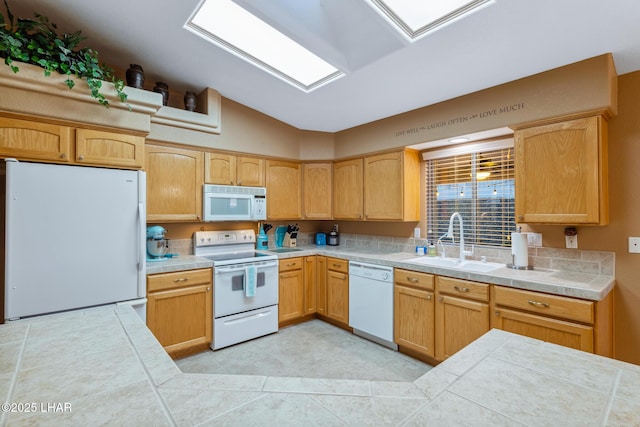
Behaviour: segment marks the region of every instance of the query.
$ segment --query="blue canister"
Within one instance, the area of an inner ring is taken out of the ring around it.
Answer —
[[[256,247],[259,251],[260,249],[264,250],[268,250],[268,237],[267,235],[262,228],[260,226],[260,230],[256,240]]]
[[[318,245],[326,245],[326,233],[316,233],[315,238],[315,244]]]

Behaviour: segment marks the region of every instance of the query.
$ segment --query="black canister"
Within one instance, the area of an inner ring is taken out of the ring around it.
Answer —
[[[184,100],[185,110],[190,111],[195,111],[197,102],[197,98],[195,93],[190,91],[187,91],[184,97]]]
[[[328,245],[333,246],[338,246],[339,244],[339,236],[338,232],[334,231],[331,231],[328,236],[327,243]]]
[[[127,86],[134,87],[134,88],[143,89],[144,85],[144,72],[141,66],[137,64],[130,64],[130,68],[126,72],[126,78]]]
[[[164,106],[168,105],[169,95],[169,89],[167,84],[163,82],[156,82],[156,86],[153,89],[153,91],[162,94],[163,98],[163,104]]]

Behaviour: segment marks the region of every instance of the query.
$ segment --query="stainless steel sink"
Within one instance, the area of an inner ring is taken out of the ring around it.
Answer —
[[[503,264],[471,260],[467,260],[461,263],[457,258],[420,257],[407,260],[409,262],[430,266],[449,268],[472,272],[490,272],[506,266]]]
[[[294,252],[298,251],[302,251],[302,249],[292,248],[277,248],[273,249],[269,249],[268,251],[270,252],[281,253]]]

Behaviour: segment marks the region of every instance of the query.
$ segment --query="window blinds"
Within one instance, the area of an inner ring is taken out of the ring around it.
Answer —
[[[437,240],[447,232],[451,215],[455,212],[459,212],[463,218],[465,244],[511,247],[510,234],[515,229],[514,152],[512,145],[503,148],[495,149],[495,144],[491,145],[474,144],[473,151],[458,150],[458,154],[445,157],[432,153],[425,154],[426,162],[426,183],[427,229],[431,231],[429,239]],[[457,220],[454,224],[455,241],[459,243],[459,228]],[[484,147],[490,150],[481,151]]]

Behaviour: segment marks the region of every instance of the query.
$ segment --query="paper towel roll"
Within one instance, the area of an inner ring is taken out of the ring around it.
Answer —
[[[513,265],[516,267],[528,267],[528,241],[526,233],[513,232],[511,235],[513,260]]]

